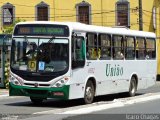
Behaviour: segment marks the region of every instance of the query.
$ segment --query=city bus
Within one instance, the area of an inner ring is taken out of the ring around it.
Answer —
[[[32,102],[36,104],[42,103],[45,99],[49,98],[65,100],[77,99],[82,98],[85,104],[91,104],[96,96],[109,94],[124,93],[129,96],[135,96],[137,90],[144,89],[149,87],[155,84],[157,71],[156,46],[156,36],[154,33],[141,31],[131,30],[124,27],[105,27],[85,24],[74,22],[63,22],[35,21],[33,22],[23,22],[19,23],[15,26],[12,38],[11,56],[10,65],[10,75],[9,92],[10,96],[28,96]]]

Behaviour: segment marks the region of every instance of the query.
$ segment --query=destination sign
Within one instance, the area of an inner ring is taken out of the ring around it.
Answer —
[[[35,25],[31,24],[26,24],[28,25],[24,24],[26,25],[17,25],[15,29],[14,34],[15,36],[20,35],[36,36],[40,36],[38,35],[43,36],[63,36],[68,37],[69,35],[69,28],[67,26],[61,25],[49,25],[47,24],[48,25],[33,24]]]

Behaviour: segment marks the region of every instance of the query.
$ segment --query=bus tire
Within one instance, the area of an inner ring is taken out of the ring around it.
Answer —
[[[42,98],[38,98],[30,97],[31,102],[36,105],[40,105],[43,101],[43,99]]]
[[[129,96],[130,97],[131,97],[135,96],[137,89],[136,78],[134,77],[132,77],[130,82],[129,93],[128,92]]]
[[[95,93],[95,90],[93,82],[90,80],[89,80],[86,85],[85,89],[84,100],[85,104],[89,104],[93,102],[94,97]]]

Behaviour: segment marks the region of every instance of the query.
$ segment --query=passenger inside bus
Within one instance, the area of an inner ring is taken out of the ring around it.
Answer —
[[[110,48],[102,48],[102,50],[100,50],[100,59],[106,60],[104,59],[110,59],[111,58],[111,54],[110,51],[111,53]]]
[[[117,51],[115,57],[117,59],[124,59],[124,56],[122,52],[121,51]]]
[[[97,57],[97,53],[96,48],[90,48],[87,53],[87,58],[90,59],[96,59]]]
[[[29,57],[33,57],[33,53],[34,54],[37,47],[36,43],[32,43],[32,42],[26,47],[29,49],[26,53],[26,56]]]

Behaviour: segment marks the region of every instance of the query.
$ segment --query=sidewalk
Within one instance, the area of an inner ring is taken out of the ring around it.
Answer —
[[[4,96],[2,97],[6,96],[9,96],[9,90],[8,89],[4,89],[0,88],[0,97]]]

